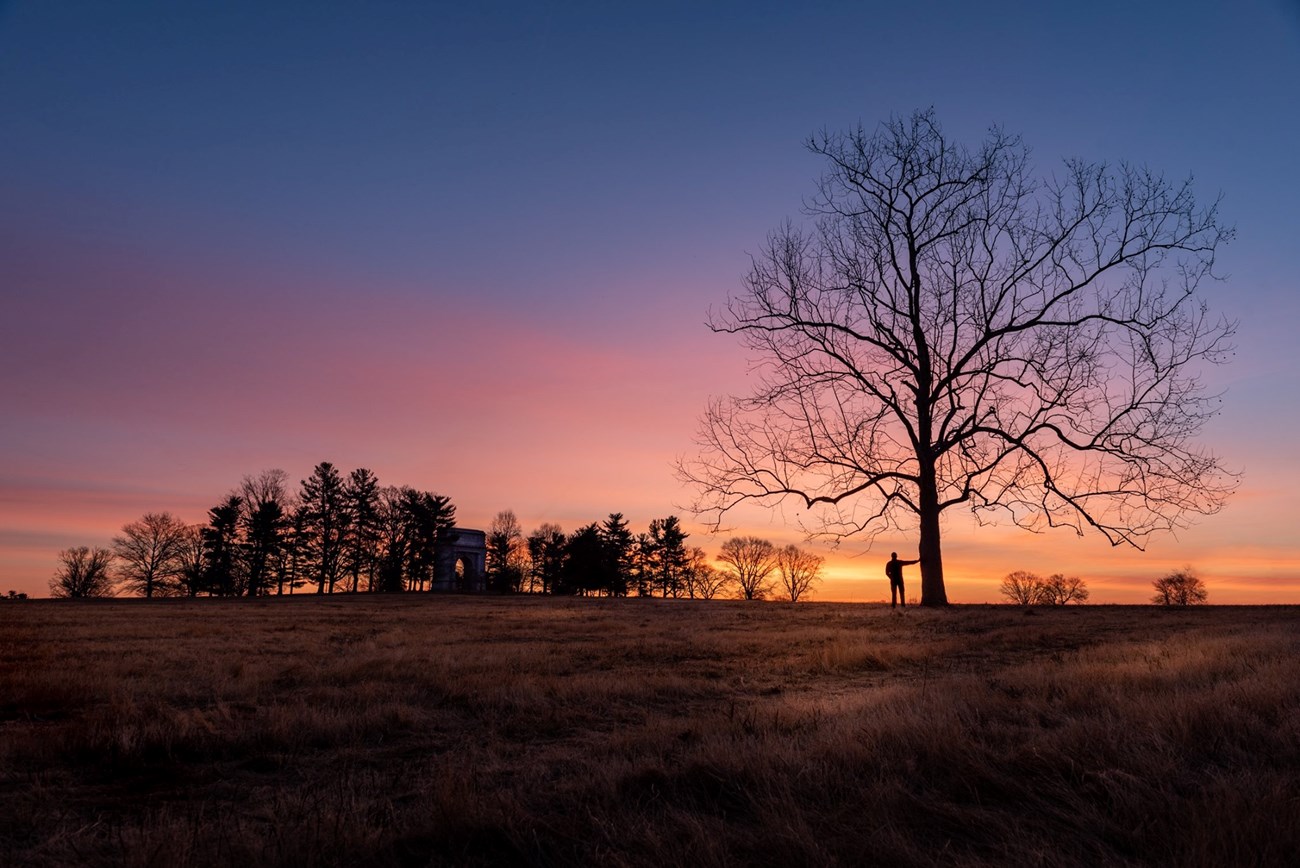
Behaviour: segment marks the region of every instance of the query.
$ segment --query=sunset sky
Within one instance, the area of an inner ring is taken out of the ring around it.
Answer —
[[[452,497],[461,525],[485,528],[497,510],[514,509],[527,531],[548,520],[568,530],[621,510],[638,532],[653,518],[680,513],[697,546],[720,547],[683,509],[692,496],[673,476],[710,395],[748,392],[745,352],[702,323],[738,284],[767,233],[800,210],[823,166],[801,146],[806,136],[934,106],[948,136],[975,144],[992,122],[1024,136],[1044,174],[1068,156],[1148,164],[1215,197],[1239,236],[1223,253],[1210,304],[1240,321],[1236,362],[1210,375],[1226,406],[1202,438],[1243,477],[1226,510],[1140,552],[1111,548],[1102,538],[974,528],[958,513],[944,525],[949,599],[990,602],[1010,569],[1083,576],[1098,602],[1143,602],[1155,576],[1190,563],[1206,579],[1212,603],[1300,602],[1300,337],[1300,2],[1289,0],[1126,2],[358,2],[22,0],[0,4],[0,587],[44,596],[62,547],[107,544],[123,523],[162,509],[196,523],[242,476],[278,466],[299,481],[322,459]],[[879,600],[889,592],[881,567],[891,548],[915,551],[914,535],[831,550],[819,599]],[[738,514],[738,530],[798,542],[789,512]]]

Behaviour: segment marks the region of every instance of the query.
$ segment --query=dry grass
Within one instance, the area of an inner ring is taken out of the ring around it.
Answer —
[[[530,864],[535,865],[1291,865],[1300,849],[1300,612],[1294,608],[1068,608],[961,607],[939,612],[840,604],[766,604],[404,596],[388,598],[66,602],[37,601],[0,607],[0,864],[121,866]]]

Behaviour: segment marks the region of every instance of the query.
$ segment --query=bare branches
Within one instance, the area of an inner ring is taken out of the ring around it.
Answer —
[[[782,597],[797,603],[821,579],[821,569],[825,558],[814,553],[791,544],[776,550],[776,566]]]
[[[751,536],[731,538],[723,544],[718,560],[728,570],[741,598],[746,600],[765,599],[772,590],[773,583],[770,577],[778,564],[778,550],[767,540]]]
[[[820,133],[807,144],[828,166],[807,208],[811,226],[782,225],[754,258],[743,288],[710,323],[716,331],[736,334],[755,355],[758,384],[751,396],[713,401],[701,424],[699,457],[681,464],[681,475],[701,492],[695,509],[714,525],[743,501],[771,504],[789,497],[821,512],[830,535],[877,532],[914,514],[966,504],[987,519],[1002,517],[1033,529],[1061,525],[1098,530],[1112,542],[1141,546],[1149,535],[1219,509],[1236,483],[1217,458],[1194,442],[1220,404],[1202,383],[1204,369],[1229,357],[1234,323],[1211,314],[1200,293],[1214,275],[1216,252],[1234,233],[1219,222],[1218,204],[1198,204],[1191,187],[1140,167],[1067,161],[1059,174],[1035,180],[1021,140],[994,127],[976,152],[945,140],[932,112],[920,112],[868,132]]]
[[[50,583],[51,596],[57,598],[81,598],[114,596],[115,591],[111,575],[111,570],[114,556],[112,550],[96,547],[79,546],[63,550],[59,554],[59,567]]]

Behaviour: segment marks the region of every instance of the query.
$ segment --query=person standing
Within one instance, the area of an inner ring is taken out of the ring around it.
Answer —
[[[885,571],[890,583],[891,599],[891,607],[901,604],[905,607],[905,591],[902,567],[919,563],[919,559],[915,560],[900,560],[896,552],[891,552],[891,559],[886,563]]]

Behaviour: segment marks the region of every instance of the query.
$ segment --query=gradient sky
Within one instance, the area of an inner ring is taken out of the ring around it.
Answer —
[[[551,520],[568,529],[622,510],[639,532],[655,517],[681,512],[696,545],[719,547],[679,508],[691,498],[672,475],[709,395],[747,391],[744,351],[702,323],[736,286],[767,232],[799,211],[822,167],[800,145],[807,135],[934,106],[949,136],[975,143],[992,122],[1023,135],[1045,173],[1067,156],[1138,162],[1195,182],[1239,232],[1220,260],[1230,280],[1210,288],[1211,304],[1241,321],[1236,363],[1211,375],[1228,399],[1203,439],[1243,473],[1241,489],[1222,513],[1136,553],[1070,534],[972,528],[960,514],[946,521],[945,566],[954,602],[995,600],[998,579],[1013,568],[1081,575],[1099,603],[1144,601],[1152,578],[1188,563],[1206,578],[1213,602],[1300,602],[1300,464],[1293,433],[1300,429],[1300,293],[1300,1],[1280,0],[1125,2],[354,2],[25,0],[0,4],[0,588],[44,595],[60,548],[106,544],[123,523],[162,509],[196,523],[243,475],[278,466],[299,480],[320,460],[451,496],[463,525],[485,527],[499,509],[514,508],[526,530]],[[867,553],[851,540],[832,553],[819,599],[880,599],[888,592],[880,565],[890,548],[915,549],[902,534]],[[799,538],[781,511],[738,514],[739,527],[781,541]]]

